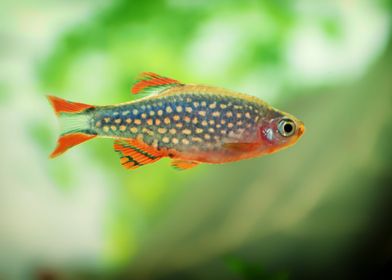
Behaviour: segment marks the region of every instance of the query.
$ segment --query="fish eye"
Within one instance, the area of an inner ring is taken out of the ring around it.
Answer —
[[[283,119],[279,122],[278,127],[278,131],[282,136],[287,137],[292,136],[294,133],[296,128],[295,124],[292,120],[288,119]]]

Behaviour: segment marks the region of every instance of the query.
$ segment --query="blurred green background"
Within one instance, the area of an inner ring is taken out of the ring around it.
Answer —
[[[357,279],[391,272],[392,260],[392,86],[391,1],[367,0],[292,1],[288,0],[194,0],[117,1],[99,0],[64,1],[26,0],[22,1],[1,1],[0,7],[0,279],[319,279]],[[202,165],[189,171],[179,172],[171,168],[166,159],[133,171],[123,169],[109,139],[94,140],[73,149],[60,158],[49,160],[48,155],[54,147],[59,131],[57,121],[44,96],[49,93],[71,100],[98,105],[126,102],[133,98],[128,90],[141,71],[151,71],[186,82],[216,85],[258,96],[273,105],[302,119],[308,128],[304,137],[292,148],[265,157],[222,165]]]

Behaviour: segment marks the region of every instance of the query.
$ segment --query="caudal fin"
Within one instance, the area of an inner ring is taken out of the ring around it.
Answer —
[[[57,157],[66,151],[70,148],[93,138],[97,135],[92,131],[91,131],[89,122],[90,118],[89,109],[93,109],[94,106],[86,104],[73,102],[69,101],[53,96],[48,96],[48,99],[54,109],[55,112],[59,119],[61,127],[61,134],[57,142],[57,145],[53,152],[50,155],[51,158]]]
[[[86,104],[68,101],[64,99],[57,97],[48,95],[47,97],[53,108],[56,114],[56,115],[60,115],[62,113],[78,113],[82,112],[87,109],[92,108],[94,108],[94,106]]]
[[[50,158],[53,158],[58,156],[62,154],[70,148],[93,138],[97,136],[95,135],[91,135],[83,133],[70,133],[72,134],[62,135],[60,136],[57,142],[57,145],[53,152],[50,154]]]

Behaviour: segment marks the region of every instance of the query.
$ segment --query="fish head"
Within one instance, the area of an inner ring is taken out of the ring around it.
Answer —
[[[272,109],[259,121],[258,128],[259,138],[261,142],[262,146],[266,153],[272,153],[295,144],[304,133],[305,129],[304,123],[295,117],[287,113]]]

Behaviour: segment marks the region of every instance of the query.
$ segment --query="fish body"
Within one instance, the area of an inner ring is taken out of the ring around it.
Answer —
[[[120,153],[121,163],[127,168],[133,169],[145,164],[153,162],[163,157],[169,157],[173,159],[172,164],[179,169],[188,169],[200,163],[222,163],[255,157],[274,152],[295,143],[304,132],[304,124],[294,117],[273,108],[263,101],[255,97],[215,87],[200,85],[186,85],[172,79],[163,77],[152,73],[145,73],[132,89],[133,93],[150,93],[150,95],[130,102],[108,106],[92,106],[79,103],[74,103],[53,97],[49,97],[56,110],[59,102],[68,108],[74,105],[83,107],[71,112],[55,110],[72,120],[63,136],[77,134],[80,139],[71,143],[72,144],[81,140],[85,141],[97,136],[115,139],[114,149]],[[51,156],[56,156],[74,145],[59,145]],[[285,126],[289,125],[290,131],[285,136]]]

